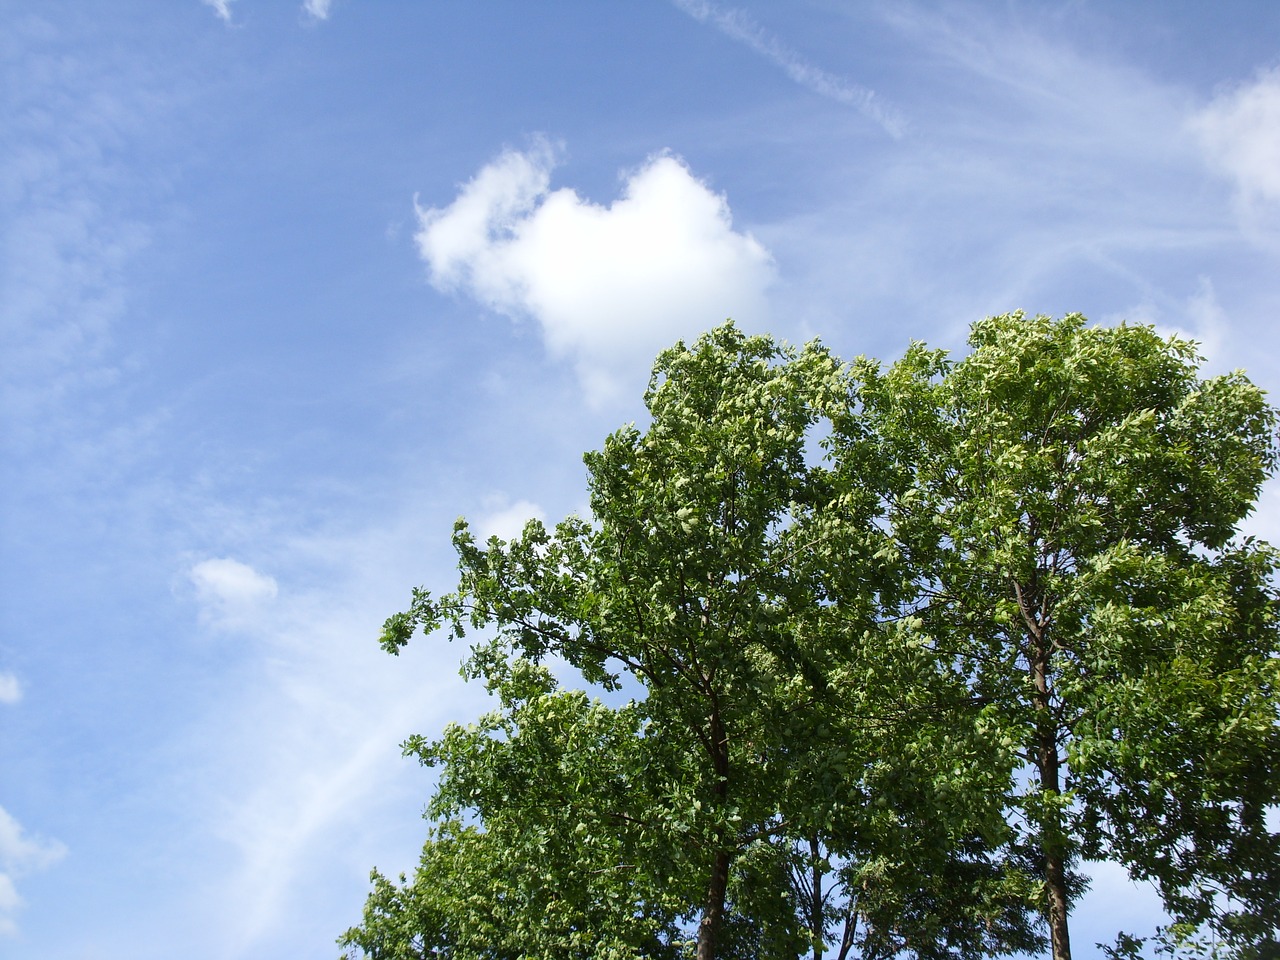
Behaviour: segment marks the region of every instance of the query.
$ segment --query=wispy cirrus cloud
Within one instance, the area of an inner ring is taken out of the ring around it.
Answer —
[[[33,15],[11,26],[0,42],[0,114],[5,118],[0,153],[0,411],[0,425],[12,453],[35,454],[30,462],[49,464],[46,487],[60,488],[86,474],[66,467],[69,457],[94,457],[123,439],[123,429],[110,430],[92,420],[103,396],[119,383],[130,359],[120,351],[115,335],[130,306],[130,272],[149,243],[156,206],[133,191],[142,179],[109,158],[135,148],[150,119],[163,112],[165,100],[143,68],[120,59],[106,64],[65,52],[58,27]],[[114,449],[108,459],[120,464],[126,457]],[[163,187],[152,180],[146,189],[162,194]]]
[[[1012,17],[980,4],[901,4],[879,5],[876,17],[917,66],[907,101],[914,133],[830,187],[812,213],[782,229],[760,229],[787,267],[798,261],[813,274],[790,286],[797,302],[822,289],[822,303],[852,303],[855,310],[909,318],[913,328],[959,344],[971,319],[1017,307],[1056,313],[1081,309],[1093,316],[1136,302],[1158,305],[1161,317],[1185,328],[1193,322],[1184,312],[1200,275],[1219,281],[1218,295],[1226,297],[1217,262],[1206,255],[1233,239],[1216,201],[1202,189],[1203,167],[1197,145],[1186,129],[1187,91],[1090,45],[1070,43],[1047,12],[1027,9]],[[1150,265],[1172,255],[1194,257],[1187,272],[1158,277]],[[833,311],[826,326],[847,322]],[[943,317],[955,318],[943,330],[933,327]]]
[[[385,655],[377,646],[378,624],[407,597],[407,570],[431,583],[449,579],[453,559],[447,543],[452,514],[411,507],[373,524],[301,533],[287,524],[273,529],[270,556],[250,564],[224,557],[203,561],[184,571],[197,586],[196,608],[201,618],[238,610],[254,639],[252,668],[233,677],[212,678],[220,692],[206,701],[200,716],[175,733],[171,751],[187,759],[157,793],[157,805],[167,807],[173,794],[193,807],[183,815],[200,823],[201,842],[216,840],[232,853],[219,868],[191,877],[190,888],[176,893],[172,911],[214,931],[218,957],[251,957],[269,954],[283,932],[314,922],[314,916],[338,916],[333,931],[356,919],[369,868],[375,864],[390,873],[409,868],[421,831],[412,812],[429,786],[425,777],[397,746],[408,734],[437,731],[449,720],[474,713],[484,696],[463,686],[455,671],[463,650],[420,637],[396,658]],[[505,529],[522,506],[516,502],[497,520]],[[423,544],[439,543],[438,557]]]
[[[550,189],[557,151],[543,139],[526,151],[507,150],[462,187],[456,199],[444,208],[418,208],[420,228],[416,240],[433,285],[442,291],[466,293],[497,313],[536,320],[551,354],[572,359],[589,400],[596,404],[615,397],[621,381],[647,368],[655,352],[679,337],[693,335],[730,317],[746,323],[760,323],[766,315],[765,290],[773,278],[772,256],[752,235],[735,230],[727,200],[698,179],[680,159],[667,153],[655,155],[626,177],[621,196],[606,207],[593,203],[567,188]]]
[[[721,7],[706,0],[673,0],[676,6],[699,22],[708,23],[733,40],[742,44],[780,68],[794,82],[822,96],[854,108],[881,127],[892,137],[899,138],[905,134],[906,122],[899,110],[883,102],[873,90],[822,69],[770,34],[744,11]]]
[[[302,10],[315,20],[325,20],[329,17],[332,7],[333,0],[304,0]],[[217,16],[226,23],[230,23],[232,19],[231,5],[235,0],[201,0],[204,4],[212,8]]]

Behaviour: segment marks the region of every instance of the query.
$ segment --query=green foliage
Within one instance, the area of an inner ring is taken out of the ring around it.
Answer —
[[[472,726],[451,725],[438,741],[410,740],[405,749],[442,770],[438,791],[427,812],[435,825],[414,878],[396,887],[377,877],[363,927],[348,933],[348,943],[375,958],[430,956],[433,949],[453,958],[675,956],[658,946],[677,940],[676,922],[686,910],[687,891],[665,856],[664,838],[646,834],[633,799],[648,792],[632,778],[652,775],[636,709],[612,709],[577,691],[561,691],[548,671],[524,659],[496,666],[487,678],[502,705]],[[406,919],[419,941],[404,954]]]
[[[918,614],[942,651],[961,665],[973,691],[993,710],[992,723],[1016,744],[1028,787],[1009,801],[1009,817],[1026,825],[1046,864],[1046,902],[1058,956],[1066,956],[1066,870],[1079,855],[1118,859],[1136,878],[1153,880],[1179,922],[1205,924],[1243,948],[1274,940],[1280,919],[1280,840],[1264,826],[1263,808],[1277,798],[1277,647],[1273,550],[1232,536],[1275,464],[1275,413],[1241,373],[1199,381],[1193,347],[1143,327],[1089,328],[1078,315],[1056,321],[1013,314],[974,325],[969,356],[957,362],[917,344],[887,372],[867,361],[859,366],[858,406],[838,429],[837,457],[873,442],[890,451],[896,477],[888,518],[912,570]]]
[[[464,520],[454,530],[460,575],[457,590],[438,597],[421,590],[385,626],[381,644],[394,654],[420,629],[481,638],[463,669],[497,696],[498,707],[472,726],[450,726],[437,741],[411,737],[405,749],[441,772],[420,870],[396,885],[376,875],[364,918],[341,942],[371,958],[630,957],[975,957],[1042,949],[1046,929],[1056,957],[1068,957],[1067,912],[1080,891],[1079,858],[1114,858],[1158,887],[1176,922],[1164,940],[1187,952],[1201,928],[1234,957],[1270,956],[1280,924],[1280,840],[1265,823],[1280,794],[1275,553],[1233,533],[1275,464],[1275,413],[1242,374],[1200,381],[1192,346],[1141,327],[1089,328],[1079,316],[1056,321],[1013,314],[976,323],[963,361],[916,344],[890,368],[862,358],[846,368],[816,343],[795,351],[727,325],[659,356],[647,393],[649,428],[623,427],[587,458],[592,519],[529,524],[517,539],[477,544]],[[564,663],[621,706],[559,687],[543,661]],[[1123,937],[1111,951],[1141,949]]]

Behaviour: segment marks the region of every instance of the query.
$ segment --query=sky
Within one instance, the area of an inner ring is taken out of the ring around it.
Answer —
[[[485,701],[456,674],[464,650],[432,638],[392,659],[376,647],[380,624],[419,586],[452,586],[451,524],[464,514],[481,533],[511,534],[530,516],[554,520],[586,507],[582,453],[643,412],[640,397],[655,353],[732,317],[746,329],[892,360],[915,338],[960,352],[971,321],[1012,310],[1146,323],[1200,340],[1207,374],[1241,368],[1276,397],[1280,372],[1280,6],[1265,0],[1090,2],[506,2],[327,0],[0,0],[0,957],[22,960],[230,960],[338,955],[333,938],[359,918],[372,866],[392,875],[416,863],[432,774],[400,756],[400,741],[477,715]],[[1145,933],[1160,919],[1152,892],[1102,864],[1072,926],[1079,956],[1122,928]],[[1280,487],[1269,486],[1247,531],[1280,540]]]

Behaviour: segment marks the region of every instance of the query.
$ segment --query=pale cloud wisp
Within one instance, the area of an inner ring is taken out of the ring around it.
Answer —
[[[190,569],[188,576],[196,591],[196,595],[201,607],[201,617],[207,622],[226,627],[241,627],[247,624],[252,615],[277,596],[278,586],[273,578],[257,571],[251,566],[230,558],[213,558],[197,563]]]
[[[233,0],[203,0],[203,2],[214,10],[217,16],[225,22],[230,22],[231,18],[231,14],[230,5]]]
[[[315,19],[320,20],[325,20],[329,16],[332,4],[332,0],[306,0],[303,6],[305,12]]]
[[[540,506],[527,500],[522,499],[502,507],[496,507],[476,520],[473,526],[477,540],[485,541],[494,536],[509,541],[521,535],[527,523],[534,519],[545,522],[545,514]]]
[[[1246,203],[1262,201],[1280,204],[1280,67],[1260,74],[1254,81],[1220,95],[1192,118],[1191,126],[1211,164],[1234,181]]]
[[[22,697],[22,687],[17,677],[11,673],[5,672],[0,672],[0,704],[12,705],[18,703]]]
[[[14,915],[23,903],[14,883],[14,877],[22,873],[45,869],[66,855],[66,849],[64,845],[55,841],[45,841],[27,836],[19,822],[0,806],[0,936],[12,936],[18,932]]]

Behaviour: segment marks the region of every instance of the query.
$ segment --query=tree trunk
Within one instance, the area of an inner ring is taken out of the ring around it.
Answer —
[[[713,855],[712,866],[703,913],[699,926],[696,953],[697,960],[715,960],[718,937],[723,919],[731,861],[729,843],[722,824],[717,831],[717,846]],[[727,806],[729,778],[729,752],[726,732],[718,710],[713,709],[709,725],[712,764],[716,779],[713,787],[714,809],[719,816]]]
[[[824,928],[822,882],[823,873],[820,864],[820,846],[817,838],[810,838],[810,851],[812,860],[810,924],[813,941],[813,960],[823,960],[823,945]]]
[[[702,918],[699,925],[696,956],[698,960],[714,960],[716,955],[718,936],[723,918],[730,864],[730,853],[724,849],[715,853],[712,866],[712,871]]]
[[[1049,905],[1049,922],[1053,960],[1071,960],[1071,951],[1067,918],[1068,901],[1066,894],[1065,871],[1063,860],[1060,854],[1046,849],[1045,856]]]
[[[1045,871],[1049,929],[1053,960],[1071,960],[1068,915],[1069,902],[1066,881],[1065,838],[1058,800],[1060,795],[1060,766],[1057,738],[1057,727],[1052,714],[1051,696],[1048,677],[1050,650],[1043,626],[1032,637],[1033,656],[1032,663],[1037,730],[1037,746],[1036,763],[1042,796],[1046,806],[1040,827],[1042,856]]]

